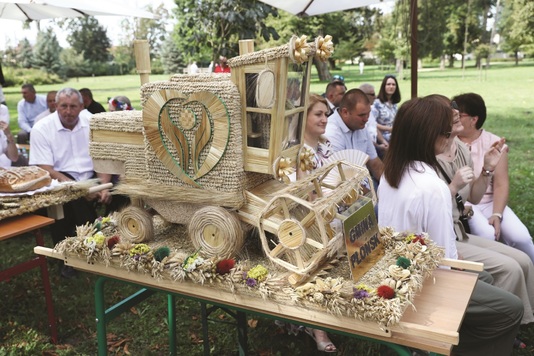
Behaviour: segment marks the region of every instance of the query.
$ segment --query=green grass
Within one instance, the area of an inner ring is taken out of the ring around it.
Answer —
[[[458,68],[441,71],[436,69],[419,72],[419,95],[438,93],[448,96],[471,91],[477,92],[485,98],[488,109],[488,118],[484,127],[496,134],[506,137],[510,148],[510,205],[532,233],[534,229],[534,171],[531,167],[533,160],[532,144],[534,136],[534,107],[531,96],[534,79],[534,63],[526,62],[517,67],[507,63],[497,63],[484,73],[470,67],[465,72]],[[57,263],[50,260],[51,280],[61,342],[55,346],[48,342],[47,319],[39,272],[33,271],[0,284],[2,299],[0,306],[0,355],[95,355],[97,351],[93,288],[96,276],[82,272],[74,281],[59,278]],[[159,355],[168,354],[166,311],[166,298],[157,294],[110,323],[108,329],[109,355]],[[249,329],[249,349],[252,355],[316,355],[313,341],[306,335],[290,336],[279,331],[270,319],[256,317],[251,315],[248,320],[258,320],[257,326]],[[66,86],[77,88],[88,87],[93,91],[96,100],[104,104],[109,96],[126,95],[131,99],[134,107],[140,109],[139,77],[135,76],[76,78],[62,85],[37,86],[39,94]],[[180,299],[177,303],[178,348],[179,354],[202,355],[200,312],[199,303]],[[210,323],[210,341],[213,355],[237,355],[236,331],[233,325],[220,322],[232,319],[220,312],[215,314]],[[33,240],[28,236],[1,242],[0,270],[32,256]],[[354,88],[365,82],[375,84],[377,91],[384,75],[392,72],[368,65],[361,77],[356,67],[346,66],[332,74],[342,74],[346,79],[348,88]],[[378,355],[378,345],[339,335],[332,335],[332,339],[340,351],[338,355]],[[106,300],[110,303],[130,295],[136,289],[121,283],[110,283],[106,290]],[[20,98],[20,88],[4,88],[11,115],[12,127],[16,129],[16,104]],[[526,350],[515,351],[513,355],[531,355],[534,351],[534,326],[522,327],[522,336],[529,346]],[[410,79],[406,78],[399,82],[404,101],[410,97]],[[312,82],[311,92],[323,93],[327,83],[314,78]],[[168,76],[151,76],[151,81],[168,79]],[[47,245],[51,247],[51,242],[47,236]],[[409,70],[405,70],[404,75],[409,76]]]

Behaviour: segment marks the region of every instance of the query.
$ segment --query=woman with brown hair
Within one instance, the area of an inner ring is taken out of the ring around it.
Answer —
[[[448,187],[438,174],[438,163],[436,155],[443,153],[448,145],[453,127],[453,116],[455,112],[444,100],[435,96],[412,99],[403,104],[397,114],[394,131],[390,141],[390,148],[386,154],[384,162],[385,169],[378,189],[379,205],[379,225],[390,226],[397,231],[425,232],[429,234],[433,241],[444,248],[446,257],[457,258],[456,239],[453,225],[451,192]],[[479,280],[476,284],[460,329],[460,341],[453,351],[454,355],[511,355],[514,342],[523,314],[523,304],[519,298],[510,293]]]
[[[383,80],[380,87],[379,93],[372,106],[373,115],[375,116],[378,130],[382,133],[383,138],[388,142],[390,141],[392,127],[397,113],[397,105],[401,99],[400,91],[396,77],[392,75],[386,75]]]

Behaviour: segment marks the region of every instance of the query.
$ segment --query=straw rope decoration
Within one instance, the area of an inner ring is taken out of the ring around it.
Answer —
[[[222,259],[233,257],[241,248],[244,242],[244,235],[239,221],[234,215],[224,208],[208,206],[200,209],[194,214],[189,224],[188,228],[192,243],[196,249],[209,256],[216,256]]]
[[[129,241],[135,243],[139,243],[153,239],[154,235],[153,221],[152,217],[148,212],[141,208],[133,206],[129,206],[121,211],[117,214],[117,223],[120,236]]]
[[[228,144],[230,133],[230,119],[224,103],[219,97],[214,94],[205,91],[194,93],[188,96],[176,90],[170,89],[163,89],[153,93],[146,102],[143,112],[143,121],[146,137],[156,156],[168,170],[182,181],[197,187],[202,187],[196,180],[211,171],[217,164],[223,156]],[[169,107],[172,105],[181,109],[181,114],[176,124],[171,117]],[[192,144],[186,137],[184,130],[191,130],[197,125]],[[200,106],[202,114],[198,118],[193,108]],[[205,149],[209,151],[201,164],[201,154]],[[191,159],[193,175],[188,174]],[[176,157],[171,153],[176,150]],[[210,140],[211,144],[208,150]]]

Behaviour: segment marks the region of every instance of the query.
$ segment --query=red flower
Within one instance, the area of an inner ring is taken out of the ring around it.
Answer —
[[[422,245],[426,245],[426,244],[423,238],[419,236],[415,237],[412,241],[412,243],[416,243],[418,242]]]
[[[395,297],[395,292],[391,287],[384,285],[382,285],[377,288],[377,295],[385,299],[391,299]]]
[[[120,241],[120,237],[118,235],[114,235],[114,236],[108,239],[107,244],[107,245],[110,250]]]
[[[217,263],[216,268],[217,273],[222,274],[224,274],[229,273],[232,268],[234,268],[235,264],[235,260],[233,259],[225,259],[227,260],[222,260]]]

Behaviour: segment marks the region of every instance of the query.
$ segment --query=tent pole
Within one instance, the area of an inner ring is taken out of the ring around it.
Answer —
[[[410,27],[411,31],[410,42],[411,48],[410,52],[411,54],[411,97],[414,98],[418,96],[418,45],[417,41],[418,19],[418,13],[417,8],[418,0],[410,0]]]

